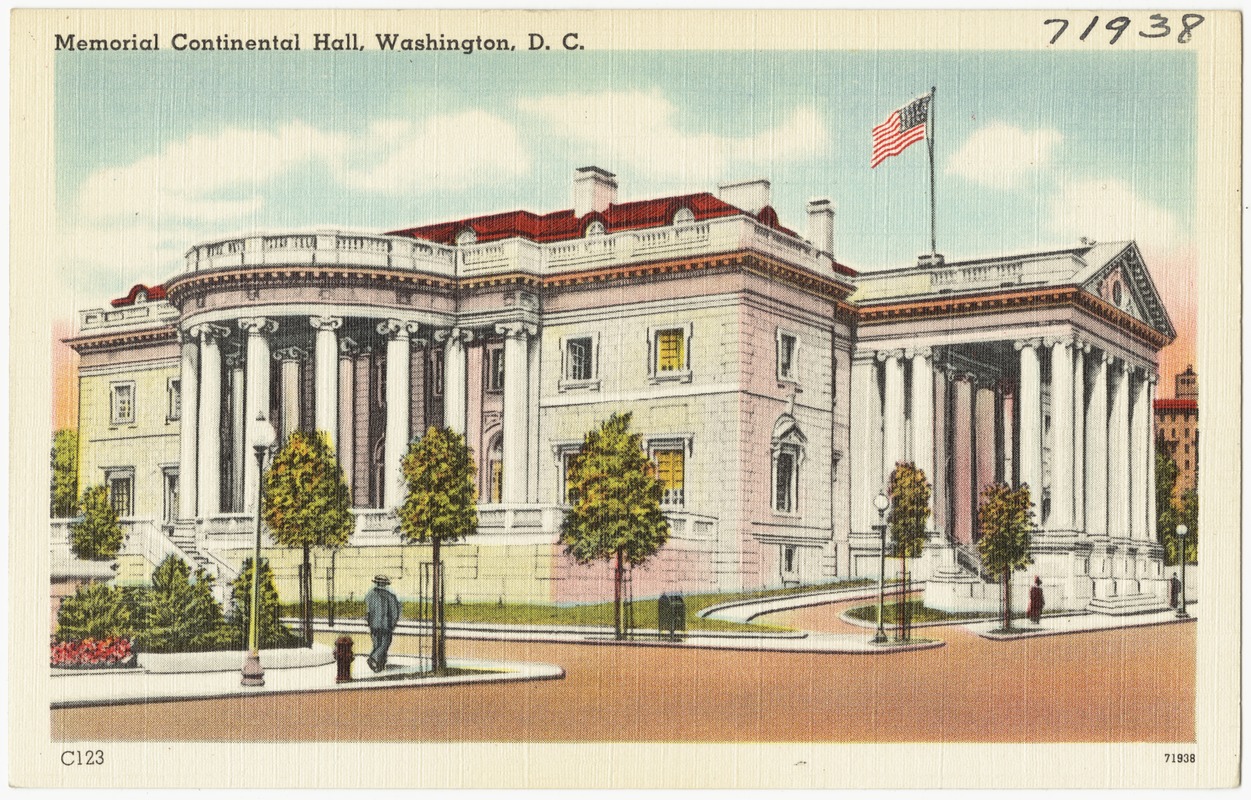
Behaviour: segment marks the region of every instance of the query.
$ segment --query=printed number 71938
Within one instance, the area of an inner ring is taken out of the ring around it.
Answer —
[[[1167,16],[1160,14],[1153,14],[1148,18],[1154,22],[1145,30],[1138,30],[1138,36],[1145,38],[1161,38],[1171,35],[1173,29]],[[1177,43],[1186,45],[1192,38],[1192,32],[1206,19],[1202,14],[1186,13],[1181,16],[1181,29],[1177,36]],[[1131,18],[1124,16],[1118,16],[1108,21],[1104,27],[1108,30],[1114,32],[1108,43],[1114,45],[1131,25]],[[1054,45],[1066,31],[1069,25],[1069,20],[1061,18],[1045,19],[1043,24],[1059,24],[1059,28],[1048,44]],[[1095,15],[1080,35],[1079,40],[1084,42],[1098,24],[1100,17]]]

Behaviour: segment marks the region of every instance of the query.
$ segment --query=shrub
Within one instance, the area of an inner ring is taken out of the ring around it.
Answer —
[[[279,620],[280,605],[270,565],[267,561],[262,561],[259,586],[260,602],[258,618],[259,648],[294,647],[300,644],[298,637]],[[252,573],[252,558],[247,558],[243,563],[241,571],[232,583],[231,601],[221,646],[243,650],[248,647],[248,629],[250,622],[250,608]]]
[[[200,568],[193,573],[189,565],[179,557],[170,554],[154,571],[151,588],[143,592],[138,607],[139,613],[136,628],[136,648],[144,652],[191,652],[218,649],[228,640],[225,618],[222,610],[212,593],[213,577]]]
[[[79,587],[73,597],[68,597],[63,601],[58,614],[57,640],[63,642],[91,639],[134,638],[135,597],[132,591],[99,583],[91,583]]]

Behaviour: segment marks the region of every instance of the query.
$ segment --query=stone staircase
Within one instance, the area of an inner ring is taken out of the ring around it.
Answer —
[[[1156,596],[1151,594],[1126,594],[1102,598],[1093,598],[1087,606],[1087,610],[1094,613],[1116,616],[1125,616],[1139,614],[1154,613],[1167,610],[1167,605]]]
[[[194,528],[179,528],[175,526],[166,528],[167,535],[170,540],[187,558],[195,567],[202,568],[212,574],[216,575],[218,570],[208,557],[202,554],[196,545]]]

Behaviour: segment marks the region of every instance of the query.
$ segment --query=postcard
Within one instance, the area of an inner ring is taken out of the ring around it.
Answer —
[[[600,788],[1232,787],[1240,782],[1241,15],[1226,11],[103,11],[21,9],[12,13],[9,620],[10,774],[14,785],[55,787]]]

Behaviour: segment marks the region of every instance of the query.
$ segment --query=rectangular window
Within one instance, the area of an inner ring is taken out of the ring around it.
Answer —
[[[589,337],[570,338],[566,342],[566,378],[571,381],[590,381],[593,377],[593,340]]]
[[[433,351],[430,358],[432,393],[433,397],[442,397],[444,390],[444,364],[443,353],[440,351]]]
[[[680,449],[661,449],[653,451],[653,455],[657,470],[657,476],[662,486],[662,505],[679,507],[684,505],[684,451]]]
[[[563,502],[567,504],[572,502],[569,494],[571,485],[572,472],[579,450],[574,450],[562,454],[562,473],[563,487],[561,495]]]
[[[783,549],[783,572],[788,573],[793,573],[795,570],[795,548],[792,546],[785,546]]]
[[[132,514],[133,476],[129,475],[110,477],[108,481],[110,503],[119,517],[130,517]]]
[[[135,387],[134,382],[112,383],[110,389],[111,411],[111,424],[115,425],[135,423]]]
[[[797,482],[796,455],[792,452],[783,449],[776,457],[775,466],[774,507],[776,511],[787,513],[794,513],[795,506]]]
[[[779,380],[796,381],[796,362],[798,343],[798,338],[793,334],[779,331],[777,341],[777,374]]]
[[[684,334],[683,329],[667,329],[656,332],[656,372],[662,372],[679,371],[685,369]]]
[[[502,499],[502,487],[503,477],[502,460],[490,460],[490,503],[499,503]]]
[[[173,377],[168,380],[167,384],[168,406],[168,412],[167,417],[168,421],[173,421],[181,419],[181,380],[177,377]]]
[[[487,391],[492,392],[502,392],[504,387],[504,352],[502,348],[492,348],[487,351]]]

